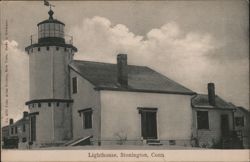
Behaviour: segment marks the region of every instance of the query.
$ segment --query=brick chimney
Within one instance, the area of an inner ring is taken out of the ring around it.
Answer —
[[[127,55],[125,54],[118,54],[117,57],[117,74],[118,84],[119,82],[122,87],[127,87],[128,85],[128,74],[127,59]]]
[[[14,121],[13,121],[12,117],[10,120],[9,118],[9,125],[12,125]]]
[[[23,114],[23,118],[27,117],[28,116],[28,112],[26,111],[24,111]]]
[[[215,87],[214,83],[208,83],[208,100],[210,105],[215,106],[216,102],[215,104]]]

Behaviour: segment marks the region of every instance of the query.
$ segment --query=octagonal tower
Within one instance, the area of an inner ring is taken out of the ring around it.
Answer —
[[[30,130],[30,142],[37,144],[56,143],[60,143],[72,138],[71,117],[71,109],[73,101],[70,96],[70,85],[68,64],[72,61],[74,53],[77,52],[77,48],[73,46],[73,38],[65,34],[64,31],[65,24],[53,18],[54,11],[50,10],[49,12],[49,18],[37,24],[38,28],[38,34],[32,35],[31,38],[31,44],[27,47],[25,49],[29,56],[30,92],[30,100],[26,102],[30,111],[31,132]]]

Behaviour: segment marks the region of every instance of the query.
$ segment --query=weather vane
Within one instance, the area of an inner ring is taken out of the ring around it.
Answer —
[[[50,4],[48,0],[44,0],[44,4],[45,6],[49,6],[51,11],[51,7],[55,7],[56,6],[51,4],[51,2]]]

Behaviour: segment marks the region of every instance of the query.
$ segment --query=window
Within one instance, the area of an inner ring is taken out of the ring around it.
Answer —
[[[56,104],[57,108],[59,106],[59,102],[57,102]]]
[[[46,47],[47,51],[49,50],[49,46]]]
[[[86,108],[84,109],[78,110],[79,115],[82,116],[83,124],[83,128],[86,129],[92,128],[92,112],[93,112],[92,108]]]
[[[15,133],[14,132],[14,128],[12,126],[11,128],[11,134]]]
[[[50,103],[49,101],[48,106],[51,107],[51,102]]]
[[[69,107],[69,103],[67,103],[66,106]]]
[[[241,117],[235,117],[235,125],[238,126],[244,126],[244,117],[243,116]]]
[[[77,93],[77,79],[78,78],[74,77],[72,79],[72,86],[73,94],[76,93]]]
[[[57,52],[59,49],[59,47],[56,47]]]
[[[17,127],[15,127],[15,134],[17,134]]]
[[[40,51],[40,47],[38,47],[38,51]]]
[[[38,103],[38,107],[41,107],[41,103]]]
[[[65,53],[67,50],[66,46],[64,49]]]
[[[83,121],[84,125],[83,123],[85,129],[93,128],[92,127],[92,111],[87,111],[83,113],[84,115],[83,114],[84,118],[83,116]]]
[[[27,131],[26,130],[26,127],[24,123],[23,125],[23,132]]]
[[[209,129],[209,122],[208,115],[208,111],[197,111],[197,128],[200,129]]]

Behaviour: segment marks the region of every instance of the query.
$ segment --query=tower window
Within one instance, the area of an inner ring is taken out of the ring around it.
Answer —
[[[33,109],[35,105],[33,103],[32,105]]]
[[[38,47],[38,51],[40,51],[40,47]]]
[[[33,47],[31,50],[31,54],[33,51]]]
[[[14,128],[12,126],[11,128],[11,134],[15,133],[14,132]]]
[[[69,107],[69,103],[67,103],[66,106]]]
[[[17,134],[17,125],[15,128],[15,134]]]
[[[57,101],[56,106],[59,106],[59,102],[58,103]]]
[[[51,102],[50,103],[49,101],[48,106],[51,107]]]
[[[65,46],[64,51],[67,51],[67,48]]]
[[[24,123],[23,125],[23,132],[27,131],[26,130],[26,127]]]
[[[73,77],[72,80],[72,86],[73,94],[77,93],[77,77]]]
[[[49,50],[49,46],[47,46],[46,48],[47,52]]]
[[[41,107],[41,103],[38,103],[38,107]]]
[[[59,47],[56,47],[57,52],[59,49]]]

